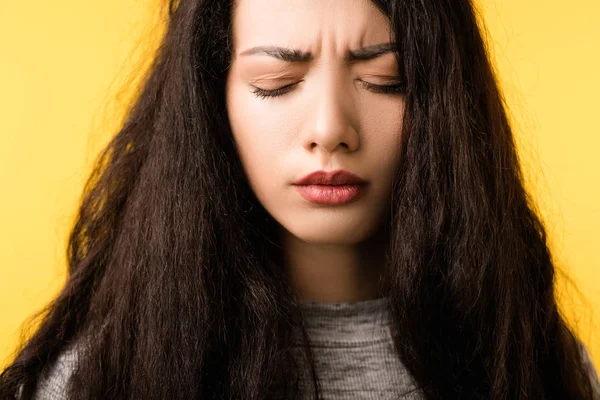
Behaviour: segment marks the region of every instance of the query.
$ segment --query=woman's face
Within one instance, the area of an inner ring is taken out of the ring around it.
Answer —
[[[394,172],[399,162],[400,139],[404,101],[402,93],[378,93],[374,85],[383,86],[401,83],[394,53],[388,52],[367,60],[360,59],[346,60],[346,55],[361,48],[390,43],[390,22],[370,0],[238,0],[233,19],[233,57],[227,80],[227,111],[234,138],[246,175],[255,194],[269,214],[294,236],[308,242],[355,244],[367,239],[381,228],[389,203]],[[362,196],[348,203],[337,205],[317,204],[303,197],[293,182],[319,169],[328,172],[340,169],[352,172],[367,181]],[[282,60],[259,50],[248,51],[258,46],[275,46],[298,50],[299,60]],[[289,85],[279,96],[260,98],[254,91],[271,91]]]

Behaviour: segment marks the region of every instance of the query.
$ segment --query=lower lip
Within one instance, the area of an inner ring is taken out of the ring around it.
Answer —
[[[322,205],[341,205],[349,203],[358,199],[365,193],[367,184],[353,185],[295,185],[301,195],[306,199],[311,202]]]

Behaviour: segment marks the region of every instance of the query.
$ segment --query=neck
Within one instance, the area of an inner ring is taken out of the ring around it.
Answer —
[[[282,237],[283,241],[285,266],[292,285],[299,299],[318,302],[355,302],[376,299],[384,296],[384,289],[381,277],[385,267],[385,252],[387,244],[385,232],[381,231],[368,239],[357,244],[323,243],[317,243],[304,241],[284,230]]]

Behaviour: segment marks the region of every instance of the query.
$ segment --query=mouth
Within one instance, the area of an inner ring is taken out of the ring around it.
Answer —
[[[315,171],[297,180],[294,184],[297,185],[326,185],[330,186],[333,185],[337,186],[348,185],[360,185],[365,184],[368,182],[357,175],[345,170],[337,170],[332,172],[320,171]]]
[[[353,184],[331,185],[319,184],[299,185],[295,185],[301,196],[312,203],[320,205],[341,205],[348,204],[357,200],[366,194],[368,183],[362,183],[360,184]]]

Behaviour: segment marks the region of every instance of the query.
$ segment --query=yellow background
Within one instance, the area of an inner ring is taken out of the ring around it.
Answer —
[[[121,110],[132,94],[127,90],[141,75],[163,27],[156,0],[48,1],[0,1],[0,355],[0,367],[5,365],[20,336],[19,329],[26,318],[52,298],[64,282],[66,238],[75,213],[84,180],[90,170],[92,160],[121,122]],[[596,0],[574,0],[567,6],[559,0],[485,0],[480,8],[489,30],[493,54],[510,109],[529,182],[537,196],[556,260],[571,276],[589,303],[582,303],[577,296],[561,297],[561,304],[589,349],[598,369],[600,362],[600,341],[596,333],[600,298],[600,256],[597,230],[600,226],[600,112],[597,97],[600,92],[600,55],[598,44],[600,37],[600,3]]]

